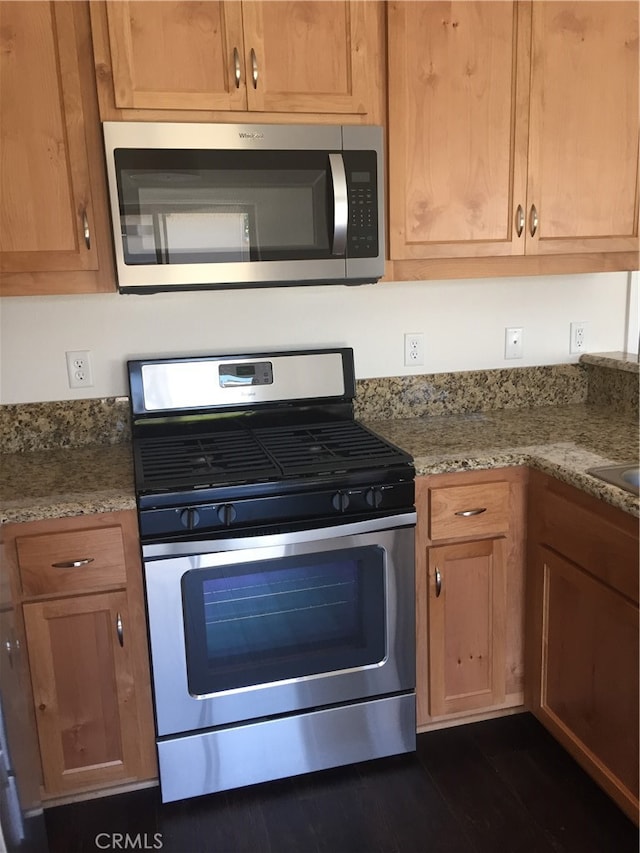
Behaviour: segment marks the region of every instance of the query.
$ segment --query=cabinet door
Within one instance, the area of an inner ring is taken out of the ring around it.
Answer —
[[[249,109],[259,111],[326,113],[366,113],[372,51],[375,44],[372,22],[376,4],[361,0],[325,0],[293,0],[289,2],[244,2],[243,7],[245,58]]]
[[[142,775],[138,729],[138,710],[129,631],[130,627],[126,592],[117,592],[30,603],[23,605],[36,715],[46,793],[52,795],[123,781],[133,781]]]
[[[506,616],[507,605],[505,539],[499,538],[430,548],[428,554],[428,569],[429,713],[433,716],[495,706],[505,699]]]
[[[637,818],[638,796],[638,688],[639,655],[638,650],[638,606],[574,564],[546,548],[540,548],[535,573],[540,573],[543,593],[541,646],[542,658],[539,705],[534,711],[582,764]]]
[[[190,0],[120,0],[107,3],[108,33],[116,108],[217,110],[246,109],[246,95],[243,59],[241,3],[237,2],[197,2]]]
[[[94,225],[95,220],[89,170],[90,159],[83,108],[78,40],[73,4],[64,2],[1,2],[0,7],[0,69],[2,94],[0,104],[0,267],[5,285],[5,274],[97,270],[98,264]]]
[[[638,2],[579,2],[567,0],[563,2],[533,2],[532,61],[527,228],[527,253],[542,254],[637,250],[638,246],[638,80]],[[539,224],[532,238],[530,213],[532,205],[536,208]]]
[[[391,259],[516,255],[524,253],[524,232],[518,237],[519,225],[525,206],[530,8],[515,2],[389,2],[388,10],[389,68],[390,226]]]

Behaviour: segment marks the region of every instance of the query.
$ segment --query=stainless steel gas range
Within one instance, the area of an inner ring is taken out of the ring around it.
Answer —
[[[165,802],[415,749],[414,509],[414,470],[411,457],[353,419],[355,381],[352,349],[339,349],[129,361],[136,487],[146,588],[161,789]]]

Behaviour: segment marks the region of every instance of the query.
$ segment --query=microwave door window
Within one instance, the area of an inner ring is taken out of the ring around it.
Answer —
[[[332,257],[333,207],[329,200],[330,181],[327,155],[319,152],[260,152],[235,152],[117,151],[120,205],[124,260],[127,265],[173,264],[321,259]],[[182,168],[174,161],[186,154],[193,155],[188,161],[198,167]],[[157,160],[159,168],[149,168]]]
[[[213,209],[194,212],[175,212],[162,215],[162,235],[164,242],[165,263],[182,263],[197,262],[204,253],[220,261],[248,261],[250,257],[250,232],[249,228],[250,216],[247,211],[230,209],[220,210]]]

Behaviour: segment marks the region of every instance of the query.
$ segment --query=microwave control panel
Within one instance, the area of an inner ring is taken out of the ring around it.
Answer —
[[[367,151],[343,151],[347,180],[349,204],[348,241],[347,256],[352,257],[374,257],[378,255],[378,204],[376,158],[375,152]]]

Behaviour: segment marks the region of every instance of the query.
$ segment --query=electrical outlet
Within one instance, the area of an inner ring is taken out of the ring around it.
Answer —
[[[404,347],[405,357],[404,362],[405,366],[424,365],[424,333],[405,333],[404,338]]]
[[[74,388],[93,387],[93,381],[89,351],[72,351],[66,353],[66,359],[69,387]]]
[[[523,328],[505,328],[505,359],[515,359],[523,357]]]
[[[572,322],[570,325],[570,353],[575,354],[584,352],[586,349],[586,331],[587,323],[583,321],[581,322]]]

